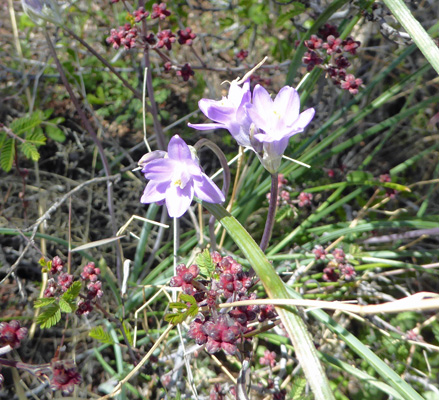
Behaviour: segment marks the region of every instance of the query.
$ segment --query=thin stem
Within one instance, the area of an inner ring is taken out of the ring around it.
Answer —
[[[107,177],[111,177],[111,171],[102,144],[98,138],[90,122],[82,109],[78,100],[74,94],[71,86],[67,79],[66,75],[58,58],[52,42],[47,30],[44,30],[45,37],[55,62],[62,81],[86,129],[90,135],[97,148],[102,161],[105,173]],[[116,235],[117,230],[113,202],[113,184],[109,179],[107,182],[107,203],[110,215],[113,235]],[[121,251],[119,245],[116,243],[117,265],[117,278],[120,285],[121,283]]]
[[[277,204],[278,198],[278,174],[277,172],[271,175],[271,187],[269,205],[267,218],[263,235],[260,245],[261,249],[264,253],[266,249],[270,240],[274,224]]]

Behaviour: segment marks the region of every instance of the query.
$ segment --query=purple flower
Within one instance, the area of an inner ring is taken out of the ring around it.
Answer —
[[[199,102],[199,107],[203,114],[216,123],[192,124],[190,123],[187,125],[198,130],[227,129],[240,146],[251,147],[249,136],[251,122],[245,110],[244,105],[251,102],[250,84],[249,79],[240,87],[235,80],[230,85],[228,96],[219,101],[208,99],[201,99]]]
[[[177,218],[182,216],[188,209],[193,199],[194,195],[203,200],[210,203],[220,203],[225,201],[224,195],[211,179],[202,171],[195,154],[192,153],[188,145],[176,134],[169,142],[167,154],[162,151],[152,152],[149,157],[142,157],[142,172],[149,181],[141,198],[141,202],[146,204],[155,202],[166,203],[169,216]]]
[[[281,89],[273,101],[268,93],[261,85],[256,85],[253,94],[252,104],[247,104],[245,107],[248,115],[258,130],[254,134],[250,134],[251,138],[262,144],[263,150],[262,154],[258,150],[258,155],[265,168],[271,173],[275,173],[279,168],[283,154],[288,144],[289,139],[294,135],[303,131],[311,121],[316,111],[312,108],[308,109],[300,114],[300,100],[298,92],[290,86],[286,86]]]

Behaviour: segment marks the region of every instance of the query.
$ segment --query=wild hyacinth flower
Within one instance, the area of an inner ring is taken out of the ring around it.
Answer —
[[[59,8],[56,0],[21,0],[22,6],[24,11],[29,17],[32,21],[38,25],[43,25],[44,21],[48,21],[52,22],[56,24],[61,24],[62,20]]]
[[[256,85],[253,94],[252,103],[245,106],[247,113],[253,124],[250,136],[255,147],[254,139],[262,145],[262,151],[257,151],[258,156],[266,169],[272,174],[277,172],[280,166],[281,160],[288,144],[289,139],[294,135],[303,131],[311,121],[316,111],[312,108],[308,109],[300,114],[300,100],[298,92],[290,86],[286,86],[281,89],[273,101],[268,93],[261,85]],[[255,126],[258,131],[253,131]]]
[[[194,195],[203,200],[210,203],[220,203],[225,201],[224,195],[211,179],[204,173],[203,173],[196,155],[192,153],[188,145],[176,134],[170,141],[168,147],[168,152],[160,151],[155,151],[148,154],[140,159],[139,163],[142,167],[142,172],[149,181],[141,198],[141,202],[146,204],[157,202],[162,204],[166,202],[169,216],[177,218],[182,216],[188,209],[193,199]]]
[[[203,114],[216,123],[193,124],[189,123],[188,126],[200,130],[224,129],[228,130],[240,146],[247,147],[251,147],[249,135],[251,122],[245,110],[245,105],[251,101],[250,83],[248,79],[241,87],[235,80],[230,85],[228,96],[219,101],[208,99],[201,99],[199,102],[199,107]]]

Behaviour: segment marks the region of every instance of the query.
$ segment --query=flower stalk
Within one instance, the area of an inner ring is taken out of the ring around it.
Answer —
[[[274,224],[277,205],[279,187],[278,180],[278,172],[271,174],[271,186],[269,204],[268,213],[265,226],[263,235],[261,240],[260,247],[263,252],[267,249],[269,241],[271,237]]]

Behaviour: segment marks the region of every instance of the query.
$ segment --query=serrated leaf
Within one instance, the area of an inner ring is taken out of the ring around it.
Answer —
[[[60,321],[61,317],[61,311],[59,306],[57,303],[53,303],[48,306],[37,318],[37,322],[40,326],[42,329],[49,328],[55,325]]]
[[[92,328],[90,332],[89,331],[89,336],[97,340],[102,343],[107,344],[113,345],[115,343],[114,341],[109,334],[105,331],[104,330],[102,326],[98,326],[93,328]]]
[[[39,127],[35,129],[27,134],[26,135],[26,142],[32,143],[33,144],[38,147],[39,146],[44,145],[46,142],[46,138],[41,128]]]
[[[187,295],[189,294],[182,293],[180,296],[180,300],[184,302],[189,303],[192,305],[197,304],[196,300],[195,299],[192,295]]]
[[[25,142],[21,144],[21,149],[26,158],[30,159],[33,161],[38,161],[40,157],[40,155],[34,144],[33,144],[29,142]]]
[[[54,125],[48,125],[45,127],[45,131],[48,137],[50,137],[52,140],[63,143],[66,139],[66,137],[64,133],[61,129]]]
[[[7,136],[6,132],[0,132],[0,150],[2,146],[7,137]]]
[[[195,262],[198,266],[200,270],[200,275],[207,278],[210,278],[212,273],[215,271],[215,265],[212,260],[211,256],[208,250],[206,248],[204,251],[197,256]]]
[[[130,345],[132,346],[133,344],[133,337],[132,337],[130,328],[127,322],[125,321],[123,321],[123,328],[126,336]]]
[[[6,172],[10,171],[12,167],[15,154],[15,141],[14,139],[6,138],[1,149],[0,156],[0,165],[2,169]]]
[[[186,313],[170,313],[166,315],[165,314],[164,320],[174,325],[177,325],[183,322],[186,317]]]
[[[61,297],[59,300],[59,306],[62,312],[69,313],[71,313],[73,310],[70,304],[65,300]]]
[[[30,116],[19,118],[15,120],[11,123],[9,127],[15,134],[19,136],[25,132],[29,132],[42,123],[43,117],[41,111],[36,111]]]
[[[195,304],[190,306],[186,313],[188,316],[195,317],[198,313],[199,309],[197,305]]]
[[[299,378],[294,381],[294,383],[293,388],[290,393],[289,397],[293,400],[298,400],[302,399],[303,395],[306,385],[306,379]]]
[[[177,302],[173,302],[169,304],[169,308],[172,309],[176,309],[180,310],[187,309],[187,305],[183,303]]]
[[[56,300],[56,299],[52,297],[50,298],[39,298],[34,301],[34,308],[39,308],[47,306],[55,302]]]
[[[79,294],[82,287],[82,285],[80,281],[75,281],[62,296],[63,297],[61,298],[70,303],[71,302],[76,299],[76,298]]]

